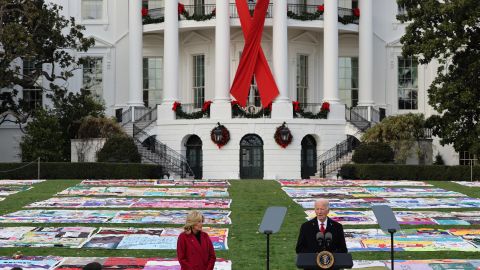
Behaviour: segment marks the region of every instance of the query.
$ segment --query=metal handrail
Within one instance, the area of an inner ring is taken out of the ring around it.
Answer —
[[[364,106],[353,107],[349,108],[345,105],[345,114],[346,120],[352,124],[362,132],[366,130],[372,126],[374,124],[376,124],[376,122],[372,122],[368,120],[368,107]]]
[[[239,18],[239,15],[235,3],[230,3],[230,18]],[[272,18],[273,12],[273,5],[274,4],[270,3],[267,10],[266,17],[267,18]],[[253,15],[253,12],[255,8],[256,3],[248,3],[248,7],[250,11],[251,15]]]
[[[310,112],[314,114],[318,113],[319,112],[321,108],[323,103],[300,103],[299,106],[300,110],[304,112]],[[296,113],[293,114],[294,118],[302,118],[302,116]]]
[[[242,107],[238,106],[237,108],[232,107],[232,118],[271,118],[271,111],[267,110],[260,106],[251,105],[246,107]],[[236,111],[238,108],[238,114]]]
[[[184,156],[172,149],[166,145],[160,142],[149,134],[145,132],[134,124],[133,126],[134,132],[134,139],[140,143],[144,143],[139,139],[140,135],[143,137],[148,138],[149,149],[151,153],[155,153],[157,155],[156,158],[158,158],[165,162],[160,165],[168,166],[171,169],[178,172],[183,176],[187,173],[190,175],[194,175],[192,170],[189,165],[188,162]],[[154,162],[160,163],[156,160],[152,155],[148,155],[145,153],[143,153],[145,157]]]
[[[216,7],[216,4],[205,4],[201,5],[184,5],[185,10],[187,11],[190,16],[195,15],[202,16],[212,14]],[[287,4],[287,12],[292,12],[299,15],[304,14],[314,14],[317,10],[319,5],[291,4]],[[156,8],[148,9],[148,15],[150,19],[157,23],[163,22],[165,14],[164,6],[160,8]],[[350,16],[354,16],[352,9],[339,7],[338,10],[338,17]],[[230,3],[230,18],[239,18],[239,16],[235,3]],[[266,18],[273,18],[273,4],[269,4],[267,11]],[[255,8],[256,3],[248,3],[249,9],[252,15]],[[355,24],[358,24],[360,20],[356,19],[352,22]],[[322,20],[324,15],[320,15],[317,20]],[[182,19],[181,15],[178,19]]]
[[[157,118],[157,107],[153,107],[155,108],[140,108],[142,109],[136,108],[135,111],[135,122],[142,121],[150,121],[152,122],[156,120]]]
[[[192,17],[199,16],[203,16],[212,14],[215,15],[214,13],[216,9],[216,4],[204,4],[200,5],[184,5],[185,10],[188,14],[190,16],[194,16]],[[181,15],[179,18],[183,19]]]
[[[313,14],[317,12],[319,7],[319,5],[315,5],[297,4],[288,4],[287,7],[287,12],[292,12],[299,15],[304,14]],[[323,16],[322,14],[319,18],[319,19],[323,18]]]
[[[202,110],[202,105],[199,106],[199,104],[191,103],[182,103],[181,106],[183,112],[188,113],[193,113],[198,112]]]
[[[128,109],[122,112],[122,117],[121,115],[122,119],[121,117],[122,120],[121,125],[124,126],[128,123],[132,121],[131,107],[128,108]]]
[[[376,109],[375,107],[371,107],[371,122],[375,123],[375,124],[380,122],[380,110]]]
[[[148,16],[153,19],[157,19],[164,18],[165,11],[163,10],[166,10],[162,7],[163,8],[158,8],[148,9]]]
[[[319,172],[321,177],[325,178],[327,173],[329,173],[328,169],[330,165],[334,164],[350,153],[358,147],[359,145],[356,140],[356,136],[362,133],[360,131],[349,137],[317,157],[319,164]]]

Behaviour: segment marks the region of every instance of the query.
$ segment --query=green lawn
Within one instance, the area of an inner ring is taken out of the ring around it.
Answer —
[[[265,211],[270,206],[287,206],[287,215],[280,232],[271,236],[270,247],[271,269],[294,269],[295,255],[295,246],[300,224],[305,221],[303,209],[292,201],[281,189],[277,182],[264,180],[235,180],[230,182],[229,194],[232,199],[231,211],[232,225],[226,226],[230,228],[228,243],[229,251],[218,251],[216,256],[233,260],[233,269],[260,269],[265,266],[266,252],[266,236],[259,233],[258,229]],[[175,257],[175,251],[139,250],[92,250],[57,248],[0,248],[0,255],[10,256],[18,250],[27,255],[93,256],[124,256],[147,257]],[[0,203],[0,214],[13,212],[32,202],[46,199],[52,197],[55,193],[77,184],[80,180],[51,180],[35,185],[33,189],[12,195]],[[396,258],[409,259],[440,258],[478,258],[479,253],[449,252],[396,252]],[[447,182],[437,182],[431,181],[431,183],[439,187],[464,193],[473,197],[480,197],[480,188],[470,188]],[[354,252],[353,255],[354,259],[383,259],[387,260],[391,257],[388,252]],[[68,224],[68,226],[102,226],[131,227],[133,224]],[[62,224],[42,224],[42,226],[62,226]],[[21,226],[40,226],[40,224],[22,224]],[[2,224],[2,226],[19,226],[18,224]],[[151,225],[138,225],[137,227],[156,227]],[[469,228],[480,228],[480,225],[474,225]],[[373,226],[357,226],[357,228],[365,228]],[[448,226],[433,226],[441,228],[448,228]],[[352,226],[345,226],[345,228],[352,228]]]

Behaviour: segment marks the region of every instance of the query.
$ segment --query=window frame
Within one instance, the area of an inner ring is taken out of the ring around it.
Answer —
[[[398,56],[397,58],[396,73],[397,77],[396,84],[396,89],[397,97],[396,102],[398,111],[418,111],[419,109],[419,68],[418,70],[419,65],[418,61],[416,57],[409,57],[405,58],[402,56]],[[403,80],[409,80],[416,83],[415,87],[402,87],[400,81]],[[412,73],[409,78],[402,77],[400,70],[408,68],[412,69]],[[415,93],[415,98],[401,99],[401,97],[406,95],[406,91],[409,91],[409,93]],[[408,108],[405,104],[406,100],[410,102],[410,106]],[[406,61],[408,61],[409,65],[406,65]],[[417,63],[414,67],[413,63]],[[401,65],[402,61],[405,64]],[[403,100],[403,106],[401,106],[402,102]],[[402,90],[403,92],[401,96],[401,94]],[[416,80],[413,79],[416,78]]]
[[[470,166],[472,162],[474,167],[475,165],[476,167],[478,159],[476,155],[474,154],[472,154],[468,151],[460,151],[459,154],[459,165],[466,166]]]
[[[85,56],[81,56],[81,58],[94,59],[101,59],[101,68],[95,70],[101,70],[101,95],[99,95],[97,91],[95,91],[95,95],[92,95],[92,96],[102,100],[104,99],[105,89],[105,71],[106,73],[105,66],[105,57],[102,55],[83,55]],[[82,64],[81,69],[82,67],[81,87],[84,91],[88,91],[91,95],[92,94],[92,92],[90,88],[86,88],[85,85],[85,79],[86,71],[85,64]]]
[[[27,108],[33,110],[38,108],[43,107],[43,76],[39,74],[39,76],[36,80],[31,86],[32,87],[22,88],[22,99],[24,103],[28,103]],[[22,59],[22,76],[29,74],[33,71],[37,69],[35,66],[35,61],[30,59]],[[32,95],[34,96],[32,99]],[[27,68],[28,65],[28,70]]]
[[[102,2],[102,5],[101,18],[92,19],[84,18],[82,8],[83,10],[83,5],[84,1],[93,1],[91,0],[80,0],[78,6],[80,23],[83,24],[88,24],[92,25],[99,24],[108,24],[108,1],[106,0],[97,0]]]
[[[338,68],[339,68],[338,73],[338,78],[339,92],[340,98],[348,107],[348,103],[345,103],[346,100],[342,98],[342,93],[346,93],[348,92],[350,99],[349,103],[351,103],[350,107],[354,107],[358,106],[359,98],[359,57],[355,56],[339,56],[338,61],[339,61]],[[341,59],[350,59],[351,66],[350,69],[351,75],[349,79],[346,76],[342,77],[342,68],[346,70],[348,68],[345,66],[341,66]],[[350,79],[351,81],[356,80],[356,86],[358,87],[353,87],[353,83],[351,83],[352,87],[348,88],[342,88],[340,81],[342,80],[346,80]],[[356,67],[352,64],[356,61]],[[345,99],[346,97],[348,95],[345,95]],[[356,73],[356,77],[354,76]]]
[[[205,92],[206,74],[205,69],[206,65],[206,57],[204,53],[192,54],[192,88],[193,92],[192,99],[193,107],[196,109],[202,108],[205,101]],[[203,67],[199,71],[197,64],[199,64],[197,57],[203,58]]]
[[[143,72],[142,85],[143,101],[146,107],[150,107],[153,105],[149,103],[150,100],[155,101],[155,106],[161,104],[163,99],[163,82],[164,84],[163,75],[164,75],[163,71],[164,67],[163,56],[144,56],[143,59],[143,64],[142,68]],[[156,98],[152,99],[149,99],[150,95],[150,92],[155,92],[155,91],[159,92],[160,96],[158,100]],[[148,60],[153,59],[160,61],[154,66],[156,67],[151,68],[148,61]],[[156,87],[152,88],[147,88],[150,84],[151,81],[154,81]],[[153,79],[149,76],[152,69],[156,75]]]
[[[297,53],[296,60],[296,81],[295,85],[296,93],[296,100],[302,104],[308,103],[309,99],[309,61],[310,59],[309,54],[303,53]],[[305,65],[302,70],[302,68],[300,63],[302,57],[304,58],[303,62]],[[303,98],[301,98],[300,91],[304,92],[303,93]],[[304,85],[300,85],[300,81],[302,81],[303,79]],[[300,73],[303,69],[304,74],[300,74]],[[304,77],[301,80],[300,77]]]

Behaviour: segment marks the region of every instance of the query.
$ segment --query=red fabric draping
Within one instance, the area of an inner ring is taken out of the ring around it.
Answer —
[[[246,0],[236,0],[236,4],[241,23],[242,29],[244,35],[245,43],[239,65],[230,91],[242,107],[246,105],[252,77],[255,74],[257,84],[262,105],[266,107],[279,95],[279,91],[269,67],[261,46],[261,40],[266,14],[269,4],[269,0],[259,0],[256,5],[253,17],[251,17]]]

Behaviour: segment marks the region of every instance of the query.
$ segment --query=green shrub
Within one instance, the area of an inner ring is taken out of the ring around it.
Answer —
[[[135,144],[133,139],[129,137],[125,136],[120,136],[116,135],[108,139],[102,149],[98,152],[97,156],[99,162],[112,162],[135,163],[141,163],[141,157]]]
[[[437,155],[435,157],[434,165],[443,165],[445,164],[443,159],[441,155],[439,154],[441,153],[437,153]]]
[[[86,116],[88,117],[83,118],[80,125],[79,130],[78,128],[77,138],[81,139],[100,138],[109,138],[118,135],[126,135],[119,124],[114,120],[110,118],[100,117]]]
[[[390,116],[384,119],[379,123],[368,129],[362,137],[362,142],[380,142],[389,144],[394,151],[395,155],[394,156],[396,163],[400,163],[405,164],[407,158],[413,154],[417,154],[420,160],[426,154],[424,149],[419,146],[418,142],[425,139],[425,120],[423,114],[417,114],[409,113],[394,116]]]
[[[20,142],[21,156],[22,161],[29,162],[41,157],[41,160],[53,162],[56,161],[64,161],[63,154],[63,146],[65,142],[59,120],[55,115],[51,114],[44,110],[41,109],[36,111],[32,122],[29,122],[26,128],[25,134]]]
[[[389,145],[385,143],[372,142],[370,143],[364,143],[359,146],[355,151],[352,157],[352,161],[356,163],[361,164],[368,163],[366,164],[377,163],[389,163],[393,161],[394,157],[394,153],[392,149]]]
[[[123,163],[78,163],[56,162],[40,162],[40,178],[43,179],[149,179],[162,178],[164,171],[161,166],[153,164]],[[37,162],[31,163],[0,163],[0,171],[10,171],[4,173],[0,172],[0,179],[37,179]]]
[[[363,179],[386,180],[429,180],[452,181],[465,181],[470,180],[470,166],[452,166],[430,165],[404,165],[382,164],[347,164],[342,166],[340,173],[341,177],[345,179]],[[473,166],[473,179],[480,179],[480,166]]]

